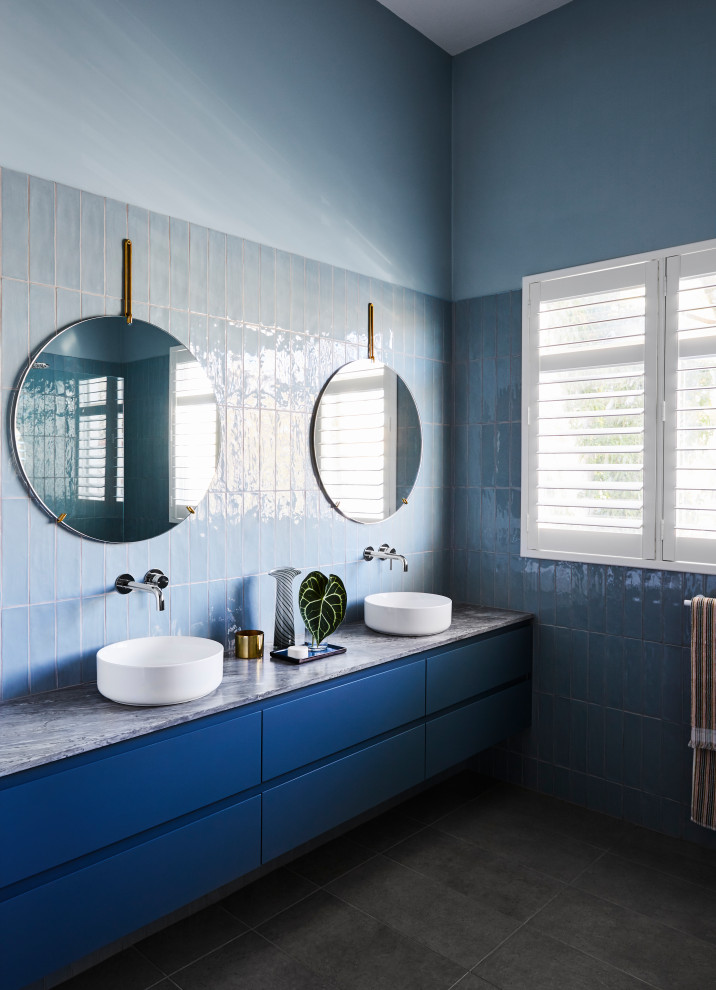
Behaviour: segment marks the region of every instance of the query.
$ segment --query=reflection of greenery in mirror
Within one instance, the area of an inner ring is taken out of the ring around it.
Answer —
[[[408,499],[416,480],[420,464],[422,444],[419,414],[410,390],[394,370],[379,362],[360,360],[345,365],[329,379],[320,395],[314,414],[312,432],[312,452],[321,485],[326,495],[339,511],[352,520],[365,523],[380,521],[394,514]]]
[[[204,495],[212,479],[219,454],[219,418],[213,389],[200,365],[183,344],[156,326],[136,320],[129,326],[121,317],[101,317],[80,322],[57,335],[34,357],[20,384],[15,410],[15,439],[20,466],[35,496],[55,518],[66,513],[65,525],[85,536],[107,542],[131,542],[159,535],[185,519]]]

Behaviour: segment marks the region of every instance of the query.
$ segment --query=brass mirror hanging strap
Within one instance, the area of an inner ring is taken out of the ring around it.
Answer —
[[[132,244],[130,239],[123,240],[124,257],[123,268],[124,290],[124,316],[128,324],[132,324]]]
[[[374,347],[374,308],[372,303],[368,303],[368,358],[371,360],[375,360]]]

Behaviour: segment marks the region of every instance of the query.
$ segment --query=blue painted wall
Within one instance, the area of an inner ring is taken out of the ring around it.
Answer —
[[[199,3],[194,0],[3,0],[0,10],[0,126],[4,166],[125,201],[429,293],[450,297],[450,57],[373,0],[211,0]]]
[[[267,572],[282,564],[335,572],[347,583],[350,619],[359,619],[364,595],[377,590],[446,590],[449,580],[451,304],[409,289],[122,203],[5,169],[0,174],[2,221],[2,333],[0,609],[0,681],[5,699],[94,679],[96,648],[127,637],[170,633],[209,636],[230,646],[237,627],[273,630],[275,582]],[[133,313],[138,320],[151,320],[189,346],[215,384],[222,414],[222,461],[211,490],[194,516],[158,539],[107,546],[82,539],[58,527],[30,499],[13,466],[9,441],[9,410],[18,375],[32,353],[55,329],[85,317],[121,313],[121,240],[129,234],[133,242]],[[311,466],[308,443],[311,412],[320,386],[337,367],[367,351],[367,302],[375,305],[376,354],[402,374],[416,398],[423,426],[424,455],[417,486],[408,506],[387,522],[368,527],[345,521],[320,494]],[[127,571],[141,577],[150,565],[163,569],[171,579],[167,611],[158,613],[144,595],[119,596],[112,590],[116,576]],[[386,542],[409,556],[409,573],[361,560],[364,546]]]
[[[520,288],[523,275],[714,237],[716,233],[713,205],[716,200],[716,66],[712,44],[716,31],[716,4],[709,0],[574,0],[557,10],[454,58],[453,151],[453,298],[462,299]]]

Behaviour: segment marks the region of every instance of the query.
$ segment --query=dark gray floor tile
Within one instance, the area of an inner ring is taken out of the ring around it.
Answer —
[[[468,973],[455,984],[450,990],[495,990],[495,984],[488,983],[487,981],[477,976],[472,973]]]
[[[587,870],[577,881],[577,886],[591,893],[639,912],[686,933],[716,944],[716,892],[690,883],[673,876],[661,873],[637,863],[608,854]]]
[[[646,990],[642,982],[567,945],[524,927],[475,969],[475,973],[483,977],[491,984],[505,990],[594,990]]]
[[[136,948],[165,973],[169,974],[215,949],[246,931],[246,926],[218,905],[213,905],[160,931],[137,944]]]
[[[477,844],[484,848],[507,857],[513,862],[525,865],[562,881],[569,882],[602,854],[603,850],[543,827],[530,821],[529,817],[498,808],[490,808],[478,799],[453,812],[435,824],[435,828]]]
[[[111,957],[94,967],[61,984],[61,990],[145,990],[163,980],[164,974],[133,947]]]
[[[268,922],[261,929],[262,934],[329,982],[346,990],[447,990],[463,975],[464,969],[428,948],[405,936],[323,891],[319,892]]]
[[[701,990],[712,985],[716,971],[716,947],[666,926],[650,918],[570,887],[561,894],[530,921],[527,927],[547,934],[663,990]]]
[[[488,910],[469,898],[382,856],[378,856],[332,884],[325,889],[356,907],[468,969],[473,966],[517,928],[520,922],[493,909]]]
[[[183,990],[329,990],[330,985],[322,982],[317,976],[254,932],[249,932],[172,976],[173,981]]]
[[[536,824],[603,849],[610,849],[624,837],[625,823],[612,817],[533,791],[501,783],[484,795],[483,808],[501,808],[506,811],[525,816],[532,824]]]
[[[493,909],[523,922],[548,902],[564,886],[560,882],[457,837],[428,828],[387,851],[387,856],[474,900],[489,910]]]
[[[404,814],[401,806],[385,813],[357,827],[346,835],[349,839],[380,853],[423,828],[424,824]]]
[[[373,855],[373,851],[344,835],[321,846],[291,863],[287,868],[315,884],[321,886],[330,882],[365,861]]]
[[[400,808],[404,814],[426,824],[434,822],[450,812],[487,791],[495,785],[495,780],[470,771],[464,771],[443,781],[400,805]]]
[[[623,838],[615,847],[613,851],[625,858],[633,859],[644,865],[687,881],[716,890],[716,853],[712,850],[704,849],[692,843],[666,836],[637,826],[625,825]]]
[[[270,873],[250,884],[224,899],[223,906],[234,916],[252,927],[256,927],[271,917],[304,898],[317,889],[316,885],[305,878],[284,868]]]

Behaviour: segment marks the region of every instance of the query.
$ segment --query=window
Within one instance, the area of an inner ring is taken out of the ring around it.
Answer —
[[[179,522],[186,518],[188,507],[194,507],[203,497],[214,475],[218,445],[218,421],[214,392],[210,382],[202,368],[184,346],[170,348],[170,452],[171,460],[169,517],[172,522]]]
[[[522,555],[716,570],[716,242],[703,244],[526,278],[523,283],[523,450]]]
[[[109,501],[124,502],[124,381],[121,377],[109,376],[98,376],[89,378],[80,378],[78,382],[78,396],[79,418],[77,439],[78,460],[77,494],[79,499],[87,501]]]

